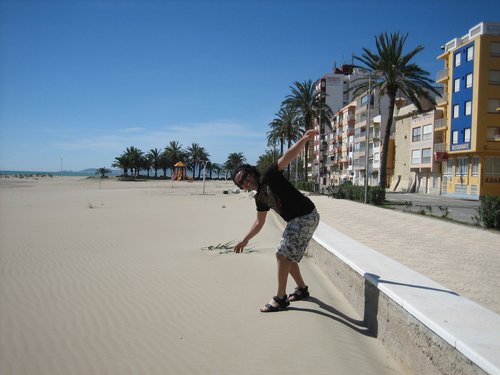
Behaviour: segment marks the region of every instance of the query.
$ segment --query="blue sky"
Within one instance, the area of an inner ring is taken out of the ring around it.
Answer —
[[[162,149],[172,140],[180,142],[184,147],[197,143],[206,148],[213,162],[223,163],[230,152],[242,152],[251,164],[266,150],[266,132],[293,82],[319,78],[330,71],[335,64],[351,63],[351,54],[360,54],[363,47],[374,49],[374,36],[384,31],[409,33],[407,44],[409,50],[421,44],[426,47],[415,60],[433,79],[443,66],[436,58],[443,44],[468,32],[469,28],[483,21],[500,22],[500,2],[491,0],[390,1],[260,0],[209,0],[162,1],[158,0],[88,1],[0,0],[0,170],[23,170],[58,171],[63,159],[63,169],[76,171],[87,168],[108,166],[130,145],[147,152],[154,148]]]

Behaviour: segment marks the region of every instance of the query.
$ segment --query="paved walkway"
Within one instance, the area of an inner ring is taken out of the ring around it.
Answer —
[[[318,209],[322,221],[352,238],[432,279],[440,284],[453,290],[465,297],[493,311],[500,315],[500,233],[471,226],[430,217],[426,215],[417,215],[363,204],[350,201],[330,198],[323,196],[310,196]]]
[[[386,200],[392,204],[391,207],[396,210],[430,216],[443,217],[460,222],[470,224],[477,224],[474,218],[478,216],[478,209],[480,205],[479,200],[472,200],[453,198],[444,196],[410,193],[386,192]]]

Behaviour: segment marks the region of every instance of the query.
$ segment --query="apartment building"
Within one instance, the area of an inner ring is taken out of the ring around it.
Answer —
[[[310,165],[310,176],[317,184],[319,189],[349,181],[362,186],[368,178],[368,185],[377,185],[379,181],[379,176],[381,145],[382,119],[387,119],[388,97],[379,97],[378,90],[372,90],[371,95],[367,93],[353,99],[352,93],[349,89],[351,82],[360,78],[368,80],[368,75],[364,72],[349,66],[345,66],[335,71],[336,75],[342,75],[342,92],[333,90],[327,85],[326,81],[330,75],[325,75],[320,81],[318,89],[322,90],[326,102],[332,110],[334,114],[332,121],[320,121],[315,125],[320,132],[314,143],[314,151],[311,156]],[[388,162],[388,172],[392,174],[393,168],[393,146]],[[342,98],[343,106],[339,106],[340,102],[339,98]]]
[[[443,111],[434,109],[420,114],[415,105],[411,104],[397,109],[395,115],[395,147],[394,176],[390,187],[390,191],[413,192],[437,195],[441,193],[441,159],[445,148],[442,129],[443,125]]]
[[[445,68],[437,74],[437,82],[444,85],[444,94],[442,100],[438,101],[438,109],[442,110],[445,119],[441,127],[435,128],[435,132],[442,132],[443,143],[443,151],[435,151],[434,160],[441,163],[442,182],[441,194],[474,199],[482,195],[500,195],[500,23],[487,23],[483,22],[469,29],[467,34],[449,41],[442,47],[443,52],[438,58],[442,60]]]
[[[309,178],[317,183],[320,189],[331,184],[330,169],[332,165],[332,159],[329,153],[329,148],[333,147],[333,143],[336,142],[335,128],[334,128],[331,120],[326,118],[320,118],[315,126],[320,132],[320,136],[315,138],[313,152],[310,156],[308,163],[308,168]],[[349,91],[349,77],[352,73],[353,69],[351,65],[343,65],[338,68],[334,68],[333,72],[324,75],[318,82],[317,90],[322,93],[322,100],[329,106],[333,113],[336,112],[347,103],[352,95]]]
[[[326,172],[328,177],[325,182],[326,185],[338,185],[343,182],[353,180],[354,172],[354,143],[356,102],[354,101],[345,106],[334,114],[331,131],[327,135],[327,153]]]

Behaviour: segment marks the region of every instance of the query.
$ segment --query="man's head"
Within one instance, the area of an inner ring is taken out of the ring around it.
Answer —
[[[258,190],[260,174],[256,167],[248,164],[243,164],[238,167],[233,173],[232,178],[233,182],[241,189],[246,190]]]

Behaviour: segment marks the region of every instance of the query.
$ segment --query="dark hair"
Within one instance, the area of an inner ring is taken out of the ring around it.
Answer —
[[[260,173],[256,167],[249,164],[242,164],[235,169],[232,175],[232,180],[240,189],[244,189],[242,187],[236,183],[235,178],[238,173],[243,170],[257,178],[257,181],[260,177]]]

